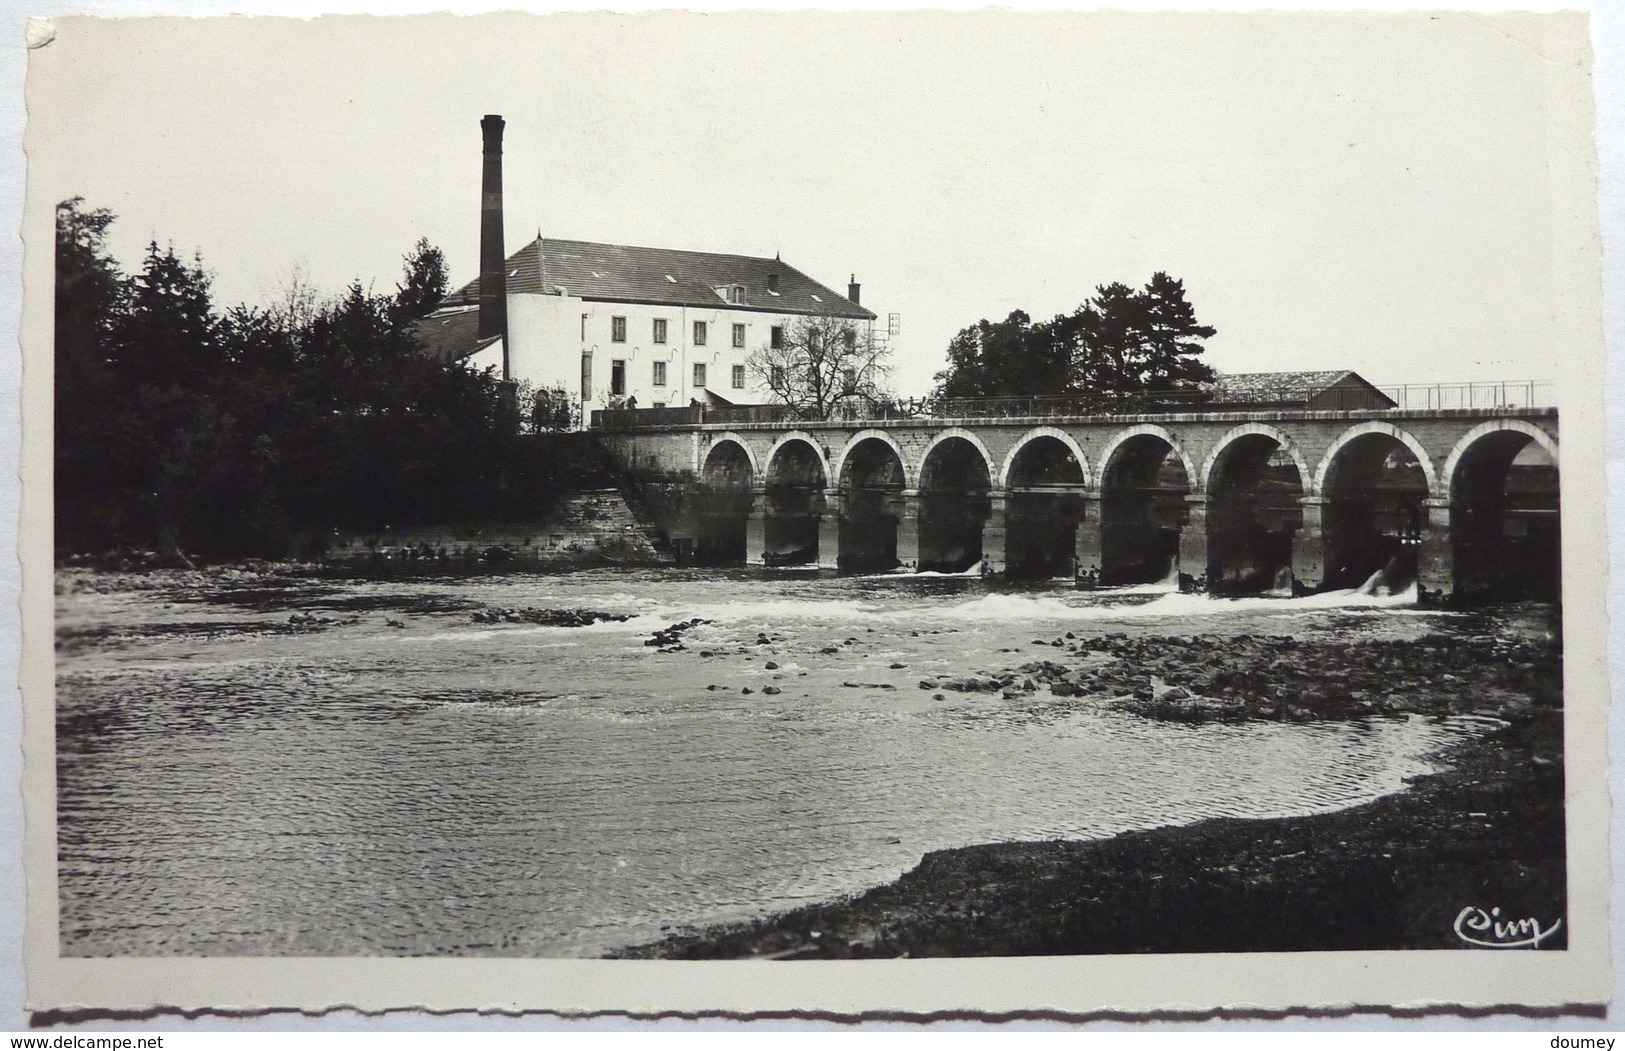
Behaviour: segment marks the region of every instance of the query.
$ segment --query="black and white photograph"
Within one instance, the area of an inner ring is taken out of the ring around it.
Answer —
[[[1602,336],[1590,48],[1585,14],[1000,12],[993,10],[55,19],[30,23],[22,538],[32,1009],[395,1006],[868,1011],[1598,1005],[1609,995]]]

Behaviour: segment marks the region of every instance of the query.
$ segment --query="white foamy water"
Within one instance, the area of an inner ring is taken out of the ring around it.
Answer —
[[[63,951],[69,954],[431,954],[590,955],[658,936],[664,926],[743,918],[859,890],[895,877],[933,849],[1000,840],[1091,837],[1215,816],[1282,816],[1343,808],[1399,789],[1449,737],[1481,727],[1408,718],[1354,724],[1182,726],[1152,722],[1042,691],[1020,700],[919,689],[921,678],[974,674],[1067,654],[1041,642],[1073,634],[1325,631],[1412,636],[1447,622],[1403,608],[1403,597],[1343,593],[1310,600],[1218,599],[1127,589],[1081,592],[1055,585],[994,589],[978,579],[602,571],[554,577],[521,576],[406,582],[307,582],[275,592],[68,594],[59,597],[59,828]],[[588,607],[634,617],[576,629],[471,622],[469,607]],[[654,630],[699,616],[678,653],[643,645]],[[295,612],[349,621],[306,632],[288,626]]]

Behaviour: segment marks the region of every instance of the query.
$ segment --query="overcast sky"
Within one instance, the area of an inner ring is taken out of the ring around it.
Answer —
[[[1224,371],[1352,367],[1376,382],[1543,378],[1572,341],[1555,263],[1596,249],[1564,237],[1553,213],[1567,198],[1553,190],[1589,148],[1589,126],[1555,119],[1588,92],[1583,22],[1494,16],[874,14],[593,15],[60,22],[56,41],[32,55],[30,189],[115,211],[114,254],[133,269],[148,238],[202,254],[220,303],[269,300],[297,262],[328,292],[354,278],[391,292],[404,254],[420,235],[445,249],[455,286],[477,276],[481,114],[506,117],[506,237],[510,252],[537,235],[781,257],[839,291],[855,272],[867,307],[901,314],[897,388],[924,394],[950,337],[964,325],[1022,308],[1038,318],[1072,309],[1101,282],[1143,283],[1159,269],[1183,280],[1200,319],[1218,328],[1208,360]]]

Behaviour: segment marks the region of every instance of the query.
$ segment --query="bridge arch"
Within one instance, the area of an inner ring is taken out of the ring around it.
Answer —
[[[1318,464],[1309,495],[1318,497],[1326,495],[1326,484],[1331,470],[1339,455],[1349,444],[1362,437],[1373,434],[1384,435],[1397,440],[1406,446],[1415,457],[1425,476],[1430,494],[1439,494],[1439,479],[1431,458],[1422,443],[1407,431],[1397,425],[1383,421],[1367,421],[1347,428],[1333,441]]]
[[[1441,582],[1435,518],[1439,480],[1433,461],[1419,439],[1403,428],[1385,421],[1367,421],[1344,429],[1330,445],[1318,466],[1312,492],[1323,540],[1319,587],[1403,590],[1412,586],[1432,590]]]
[[[1077,575],[1077,539],[1087,516],[1087,493],[1093,479],[1089,461],[1073,435],[1054,426],[1039,426],[1022,433],[999,467],[998,487],[1006,491],[1005,570],[1008,576],[1030,579],[1049,579]]]
[[[1033,442],[1042,438],[1052,438],[1062,443],[1073,456],[1081,469],[1083,486],[1088,488],[1095,485],[1088,459],[1081,446],[1072,435],[1062,429],[1047,425],[1032,428],[1021,435],[1005,457],[999,468],[995,483],[998,488],[1005,489],[1010,487],[1012,470],[1018,457]]]
[[[918,464],[913,468],[911,487],[921,487],[924,482],[925,467],[932,455],[944,443],[956,438],[966,441],[976,449],[988,474],[990,485],[994,482],[995,460],[979,436],[972,431],[959,427],[949,427],[937,432],[930,440],[920,456]],[[905,459],[905,469],[909,465]]]
[[[809,433],[797,429],[787,432],[774,442],[767,455],[764,472],[760,476],[766,481],[771,481],[780,456],[787,447],[801,442],[808,446],[816,458],[824,480],[824,485],[828,486],[832,477],[828,460],[820,443]]]
[[[1218,594],[1289,593],[1293,584],[1293,537],[1304,522],[1302,501],[1313,478],[1296,441],[1276,427],[1258,421],[1237,425],[1219,437],[1203,466],[1202,487],[1206,494],[1207,582],[1209,591]]]
[[[1471,448],[1482,439],[1499,432],[1517,432],[1530,437],[1555,463],[1559,462],[1559,444],[1546,430],[1522,420],[1505,419],[1487,421],[1472,428],[1457,441],[1445,461],[1439,480],[1439,498],[1451,499],[1457,475],[1464,457]]]
[[[857,432],[850,437],[837,456],[833,469],[829,475],[833,486],[843,486],[848,465],[853,452],[862,442],[869,440],[877,440],[889,446],[902,466],[905,488],[915,488],[917,484],[917,468],[911,464],[896,441],[888,431],[876,428],[868,428]]]
[[[732,431],[713,434],[710,446],[702,459],[702,478],[706,473],[706,467],[710,464],[712,457],[722,450],[723,455],[728,455],[723,446],[730,443],[739,449],[748,463],[753,484],[762,477],[761,467],[751,446],[743,437]]]
[[[1235,427],[1218,438],[1204,463],[1199,477],[1201,491],[1212,493],[1215,471],[1221,459],[1234,443],[1250,436],[1258,436],[1271,439],[1291,458],[1298,471],[1299,477],[1304,490],[1302,495],[1310,495],[1309,488],[1313,476],[1301,451],[1294,440],[1276,427],[1264,423],[1248,422]]]
[[[1138,437],[1147,435],[1161,439],[1182,462],[1189,485],[1194,487],[1201,484],[1202,478],[1197,472],[1193,462],[1178,439],[1164,427],[1154,424],[1138,424],[1123,429],[1115,434],[1100,455],[1097,484],[1103,488],[1114,458],[1125,444]]]
[[[1560,495],[1558,445],[1553,436],[1539,427],[1520,420],[1492,420],[1472,428],[1456,443],[1445,463],[1439,485],[1448,502],[1449,546],[1448,577],[1441,566],[1438,582],[1460,597],[1557,600],[1561,593]]]
[[[708,566],[738,564],[748,560],[748,523],[755,489],[762,484],[757,462],[749,444],[735,434],[725,433],[714,440],[702,459],[699,484],[688,494],[687,505],[691,516],[692,536],[677,542],[678,561]]]
[[[1192,461],[1175,435],[1157,424],[1138,424],[1118,431],[1102,453],[1097,470],[1100,499],[1099,583],[1114,585],[1148,583],[1188,576],[1195,580],[1206,575],[1205,555],[1192,550],[1187,558],[1182,542],[1192,497],[1201,481]]]
[[[892,435],[880,429],[868,429],[855,433],[839,454],[830,485],[839,492],[832,530],[826,527],[819,545],[834,544],[834,551],[821,550],[821,561],[849,571],[872,572],[890,570],[902,564],[912,568],[918,557],[912,546],[912,522],[907,522],[908,498],[904,495],[910,484],[908,465]]]
[[[915,475],[918,492],[918,569],[961,573],[983,562],[985,530],[992,512],[990,493],[994,484],[996,465],[979,436],[964,428],[950,427],[936,433],[922,452]],[[994,559],[1002,564],[1002,550],[994,549]]]
[[[802,431],[790,431],[773,444],[766,459],[758,510],[752,516],[761,520],[761,560],[771,566],[820,562],[820,522],[826,506],[825,490],[831,486],[828,459],[820,443],[811,435]]]

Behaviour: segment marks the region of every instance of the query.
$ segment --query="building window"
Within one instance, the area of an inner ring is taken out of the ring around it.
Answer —
[[[702,388],[706,387],[706,364],[702,363],[695,363],[693,366],[693,379],[692,386],[696,388]]]
[[[729,288],[727,298],[729,303],[734,304],[742,304],[745,302],[744,289],[742,285],[734,285]]]
[[[656,409],[662,409],[667,407],[666,402],[654,402],[652,407]]]
[[[703,321],[695,321],[693,324],[693,344],[696,346],[702,346],[706,345],[707,333],[707,323]]]
[[[592,385],[593,373],[593,356],[591,351],[584,351],[581,355],[581,397],[584,402],[591,400],[593,391]]]
[[[738,364],[732,365],[732,387],[735,389],[743,389],[745,385],[746,370],[744,365]]]
[[[777,365],[772,365],[770,371],[770,386],[777,390],[782,390],[785,385],[785,371],[783,366]]]
[[[735,348],[745,348],[746,326],[741,323],[732,324],[732,346]]]
[[[653,361],[652,381],[652,385],[658,387],[662,387],[666,386],[667,374],[667,363],[663,361]]]
[[[626,391],[625,375],[626,371],[626,364],[624,360],[614,359],[612,363],[610,386],[610,394],[617,397],[625,395]]]
[[[779,325],[774,325],[770,331],[770,347],[773,349],[782,349],[784,344],[784,333],[783,326]]]
[[[847,351],[855,350],[857,335],[854,329],[849,328],[844,331],[844,340]]]
[[[657,318],[653,320],[653,326],[652,341],[656,344],[665,344],[667,341],[667,319],[661,318]]]
[[[769,274],[767,278],[767,287],[769,292],[775,294],[779,294],[779,276],[776,274]]]
[[[622,343],[626,342],[626,318],[623,316],[613,316],[611,320],[612,324],[611,337],[612,342]]]
[[[587,338],[587,324],[589,315],[585,313],[581,315],[580,330],[580,338],[584,343]]]

